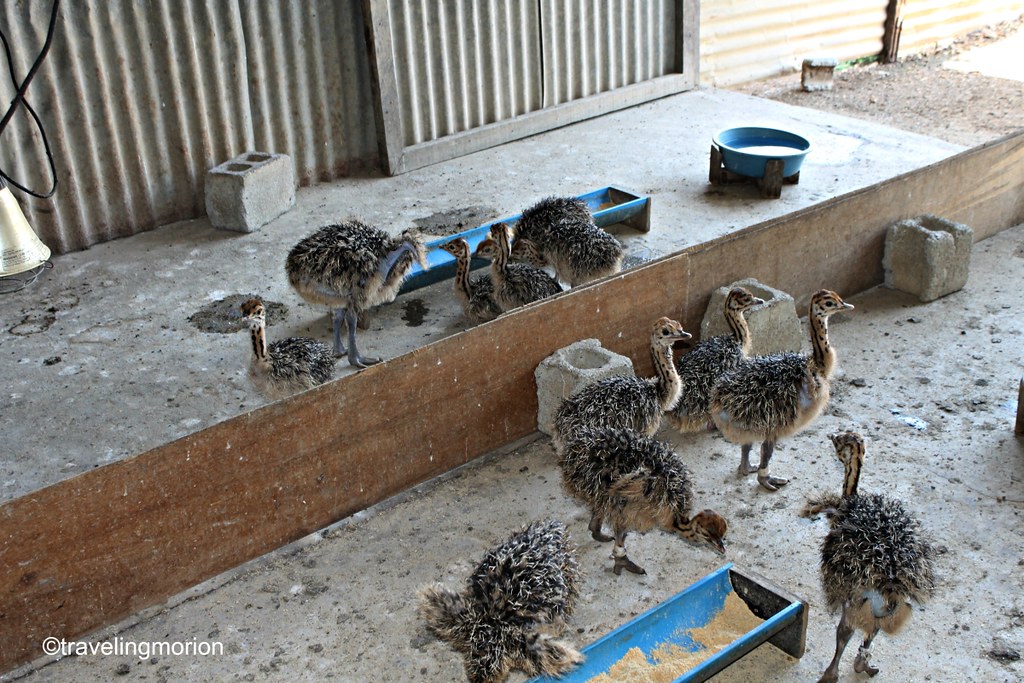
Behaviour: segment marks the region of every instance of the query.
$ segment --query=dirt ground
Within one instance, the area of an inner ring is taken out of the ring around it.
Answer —
[[[901,58],[893,64],[872,63],[836,70],[832,90],[806,92],[801,89],[799,73],[737,86],[737,91],[782,102],[866,119],[905,130],[920,132],[957,144],[974,146],[1024,128],[1024,82],[1020,78],[1020,60],[1024,58],[1022,22],[1017,20],[974,32],[955,41],[947,47]],[[1011,75],[1016,70],[1016,80],[991,74]]]
[[[485,551],[506,534],[512,520],[550,516],[565,520],[581,548],[586,585],[567,637],[581,647],[729,561],[768,576],[809,603],[808,651],[802,660],[793,660],[766,645],[715,679],[721,683],[764,681],[783,683],[816,680],[834,650],[835,618],[825,610],[818,582],[816,547],[827,526],[796,516],[808,494],[840,486],[841,471],[824,436],[838,429],[856,428],[866,437],[869,450],[861,487],[902,497],[919,516],[938,546],[939,591],[898,638],[878,637],[873,663],[883,670],[873,681],[1008,682],[1024,678],[1024,543],[1019,532],[1024,504],[1024,442],[1012,435],[1024,331],[1019,301],[1024,269],[1024,225],[975,245],[970,279],[965,289],[929,304],[880,287],[850,299],[858,309],[833,321],[831,333],[841,355],[831,407],[810,429],[779,446],[772,471],[793,481],[776,494],[759,490],[752,480],[735,478],[738,449],[713,433],[683,437],[664,432],[694,471],[699,505],[720,510],[731,521],[725,558],[657,532],[629,539],[630,556],[650,571],[645,577],[611,575],[608,548],[588,539],[585,512],[562,493],[553,453],[546,437],[493,455],[192,590],[165,607],[154,608],[97,636],[140,642],[199,640],[224,643],[223,657],[70,657],[21,673],[25,681],[260,681],[431,682],[464,680],[458,656],[426,635],[413,615],[414,588],[438,580],[456,586]],[[947,50],[893,64],[854,67],[837,73],[833,91],[805,94],[794,75],[737,88],[744,93],[863,118],[969,147],[1024,127],[1024,83],[942,67],[970,47],[988,47],[1019,34],[1015,23],[981,32]],[[869,681],[851,672],[856,639],[846,651],[840,681]],[[166,409],[182,420],[193,419],[185,393]]]

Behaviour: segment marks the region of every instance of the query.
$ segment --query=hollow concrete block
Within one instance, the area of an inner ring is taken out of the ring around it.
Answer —
[[[259,152],[246,152],[209,170],[206,177],[205,194],[206,210],[212,224],[217,228],[245,232],[252,232],[290,209],[296,203],[296,179],[293,165],[288,155]]]
[[[597,339],[584,339],[562,348],[546,358],[535,369],[538,399],[538,430],[550,436],[553,432],[554,417],[563,400],[585,386],[605,378],[618,375],[633,376],[634,371],[631,359],[604,348]]]
[[[883,261],[886,286],[918,296],[921,301],[927,302],[961,289],[967,282],[973,237],[971,228],[934,215],[927,214],[901,221],[890,226],[886,238]]]
[[[745,279],[717,289],[713,292],[701,324],[700,339],[731,333],[724,315],[725,300],[732,287],[741,286],[766,302],[747,310],[745,314],[751,337],[751,355],[760,355],[801,350],[804,335],[793,297],[786,293],[752,279]]]
[[[837,65],[837,60],[833,58],[812,58],[802,60],[801,84],[804,91],[810,91],[831,90],[833,86],[833,78],[834,70]]]

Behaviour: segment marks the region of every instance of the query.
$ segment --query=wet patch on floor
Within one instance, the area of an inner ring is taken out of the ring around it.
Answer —
[[[403,303],[403,307],[402,320],[406,322],[406,326],[411,327],[416,327],[422,325],[426,315],[429,311],[422,299],[411,299]]]
[[[26,315],[21,321],[10,328],[9,331],[12,335],[23,336],[27,336],[40,333],[46,331],[56,320],[56,316],[50,312],[42,311],[34,311]]]
[[[425,234],[435,236],[446,236],[477,227],[498,217],[497,210],[477,205],[464,208],[438,212],[426,217],[415,219],[414,224]]]
[[[12,326],[9,330],[11,334],[19,336],[27,336],[43,332],[49,329],[56,320],[56,314],[62,311],[70,310],[79,304],[80,299],[78,295],[70,291],[63,291],[40,302],[38,310],[24,311],[25,315],[21,321]]]
[[[207,304],[191,315],[188,320],[192,325],[204,332],[230,334],[245,329],[239,307],[244,302],[257,296],[253,294],[233,294]],[[267,326],[271,327],[287,318],[288,309],[285,304],[272,301],[264,300],[267,313]]]

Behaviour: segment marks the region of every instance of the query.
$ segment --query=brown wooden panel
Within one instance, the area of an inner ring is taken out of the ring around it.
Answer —
[[[754,277],[803,299],[824,285],[848,296],[880,282],[882,246],[886,227],[895,220],[929,211],[968,223],[979,238],[1024,221],[1024,132],[908,174],[682,252],[519,311],[298,396],[237,417],[138,456],[88,472],[0,506],[0,672],[40,654],[40,642],[47,636],[72,638],[118,620],[200,582],[534,431],[536,418],[534,367],[553,351],[580,338],[596,337],[608,348],[632,357],[640,373],[649,374],[648,327],[657,316],[670,315],[695,332],[712,289],[741,278]]]

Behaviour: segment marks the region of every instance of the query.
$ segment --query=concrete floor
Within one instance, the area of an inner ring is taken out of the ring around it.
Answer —
[[[942,141],[866,122],[724,91],[702,90],[675,96],[396,177],[366,177],[299,190],[297,207],[255,233],[243,234],[214,230],[204,217],[54,258],[54,267],[29,288],[0,298],[0,411],[5,417],[5,449],[0,455],[0,503],[71,476],[149,449],[266,403],[250,389],[245,371],[251,351],[246,333],[206,333],[189,322],[190,316],[234,294],[257,294],[286,306],[286,317],[269,328],[269,339],[298,335],[330,340],[330,322],[325,310],[306,305],[287,285],[283,265],[287,252],[303,236],[326,223],[355,215],[394,232],[445,212],[455,214],[472,206],[498,217],[515,215],[538,199],[553,194],[575,195],[614,184],[652,198],[652,232],[645,234],[628,231],[620,234],[634,258],[650,259],[828,199],[939,160],[963,149]],[[784,186],[781,199],[765,200],[753,186],[712,187],[707,180],[711,137],[717,130],[736,125],[767,125],[797,131],[813,142],[798,185]],[[375,313],[373,325],[359,336],[363,353],[393,357],[464,329],[465,322],[447,282],[403,296]],[[59,402],[61,420],[49,419]],[[339,376],[352,370],[342,361]]]
[[[568,636],[582,646],[729,561],[756,571],[808,601],[810,613],[805,657],[795,661],[766,644],[717,677],[715,681],[792,683],[815,680],[832,656],[836,618],[825,611],[817,576],[817,548],[827,525],[796,516],[804,500],[814,492],[840,487],[841,471],[826,436],[840,429],[854,428],[866,436],[868,451],[860,489],[898,495],[918,515],[938,546],[939,591],[897,638],[878,637],[872,662],[882,670],[875,681],[1011,682],[1024,677],[1024,663],[997,657],[1024,650],[1024,543],[1019,532],[1024,501],[1024,441],[1012,436],[1024,319],[1018,314],[1024,274],[1024,226],[1014,227],[975,245],[966,288],[929,304],[881,287],[851,298],[857,310],[832,320],[831,337],[841,357],[829,410],[805,431],[781,444],[772,471],[793,480],[775,494],[760,489],[752,478],[736,479],[738,449],[715,434],[680,436],[663,431],[694,472],[698,505],[716,508],[731,522],[725,558],[657,531],[628,540],[629,553],[650,574],[613,576],[608,546],[588,539],[586,512],[564,495],[549,439],[543,438],[485,458],[196,589],[166,608],[155,608],[99,636],[131,642],[220,642],[225,654],[207,657],[72,656],[27,674],[24,680],[72,682],[112,679],[159,681],[463,681],[459,657],[425,633],[415,617],[412,597],[419,586],[436,581],[458,585],[487,549],[526,519],[561,518],[582,547],[580,563],[586,572],[580,603]],[[841,682],[868,680],[851,672],[856,641],[843,661]]]
[[[271,338],[296,334],[329,338],[325,313],[299,302],[282,276],[284,256],[298,238],[333,218],[355,215],[395,230],[439,212],[480,205],[506,216],[547,194],[576,194],[612,183],[653,197],[652,233],[623,236],[632,254],[651,258],[873,183],[948,156],[959,148],[928,137],[725,92],[706,90],[680,95],[395,178],[365,178],[299,191],[299,206],[255,234],[239,235],[214,231],[205,219],[187,222],[55,259],[55,268],[28,290],[0,298],[1,409],[6,419],[1,501],[146,449],[263,404],[244,378],[249,346],[243,335],[202,333],[187,321],[195,311],[230,294],[253,292],[288,305],[288,317],[270,330]],[[835,618],[824,612],[817,581],[816,548],[826,526],[796,517],[804,498],[823,487],[838,488],[841,474],[825,435],[841,428],[857,428],[869,441],[862,488],[894,494],[909,502],[941,545],[939,593],[896,642],[880,636],[875,649],[880,681],[1020,681],[1024,665],[985,656],[994,649],[1022,651],[1024,644],[1020,524],[1024,446],[1012,433],[1024,322],[1018,314],[1024,232],[1022,225],[976,245],[967,288],[928,305],[882,288],[852,298],[858,310],[833,322],[832,335],[841,355],[832,407],[818,422],[780,447],[772,468],[794,482],[773,494],[734,476],[738,449],[712,434],[670,438],[694,471],[701,505],[718,509],[731,523],[726,560],[753,569],[809,601],[808,653],[798,662],[764,646],[717,679],[724,681],[813,681],[832,655]],[[548,516],[563,519],[582,546],[581,563],[588,573],[570,637],[582,646],[718,567],[724,558],[656,532],[630,540],[631,556],[651,572],[645,577],[611,575],[608,549],[587,539],[585,512],[562,494],[550,444],[542,438],[492,456],[212,581],[97,636],[133,641],[221,642],[225,655],[208,657],[72,657],[19,674],[38,681],[130,680],[451,681],[463,678],[457,655],[426,636],[415,619],[411,597],[422,583],[459,583],[485,550],[523,521]],[[815,144],[797,186],[786,186],[781,200],[762,200],[752,187],[711,188],[707,182],[708,145],[715,130],[740,123],[774,125],[799,131]],[[404,296],[375,315],[371,329],[360,335],[366,350],[393,356],[460,330],[465,323],[445,283]],[[411,299],[426,309],[421,325],[409,315]],[[852,681],[852,649],[844,662],[842,681]]]

